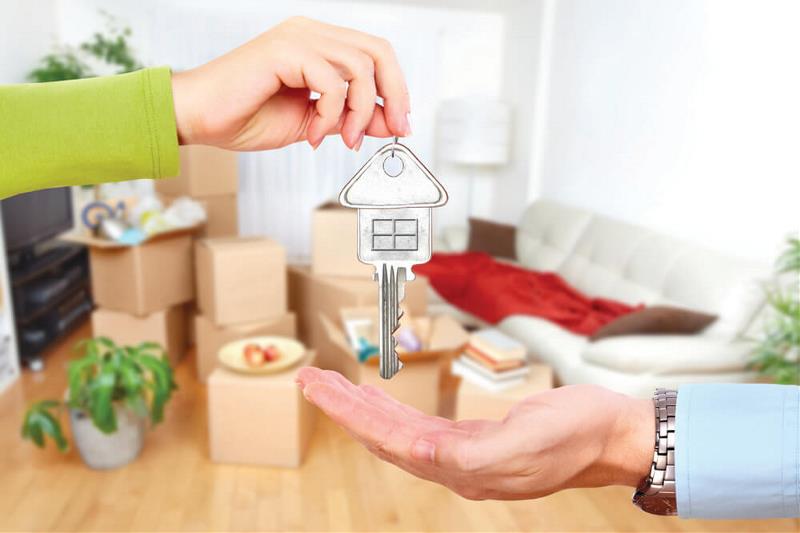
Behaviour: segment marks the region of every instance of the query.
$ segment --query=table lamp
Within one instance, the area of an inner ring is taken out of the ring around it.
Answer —
[[[473,205],[474,174],[481,168],[501,166],[507,163],[509,159],[511,113],[508,105],[502,102],[482,99],[459,99],[444,101],[439,108],[437,141],[439,160],[469,168],[468,207],[468,216],[472,213]]]

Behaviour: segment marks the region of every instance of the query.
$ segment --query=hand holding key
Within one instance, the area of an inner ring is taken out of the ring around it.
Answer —
[[[307,399],[316,405],[374,454],[418,477],[439,483],[469,499],[528,499],[541,497],[567,488],[594,487],[618,484],[634,487],[648,474],[653,453],[652,404],[651,400],[631,398],[596,386],[584,385],[562,387],[534,395],[517,404],[503,421],[474,420],[454,421],[426,415],[393,399],[377,388],[367,385],[355,386],[338,373],[305,367],[298,373],[298,383]]]
[[[202,66],[173,75],[173,92],[178,133],[181,144],[203,144],[243,151],[273,149],[304,140],[316,148],[326,135],[340,133],[347,147],[358,149],[365,135],[381,137],[406,136],[411,133],[408,118],[410,108],[408,92],[403,74],[391,45],[384,39],[361,32],[300,17],[292,17],[236,49]],[[310,99],[311,91],[321,94],[319,99]],[[383,106],[376,104],[376,96],[383,97]]]

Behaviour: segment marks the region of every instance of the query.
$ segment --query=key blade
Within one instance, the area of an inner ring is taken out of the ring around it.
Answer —
[[[396,340],[393,335],[399,326],[400,311],[399,304],[402,293],[402,284],[405,276],[402,267],[389,266],[383,263],[377,273],[379,288],[379,305],[380,335],[379,344],[380,351],[379,372],[381,377],[385,379],[391,379],[403,366],[396,352]]]

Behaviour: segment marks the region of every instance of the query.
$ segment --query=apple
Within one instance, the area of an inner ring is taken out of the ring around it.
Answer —
[[[256,344],[250,344],[245,345],[244,350],[244,357],[246,362],[249,366],[254,367],[262,366],[267,360],[265,352]]]
[[[278,349],[274,345],[270,345],[263,349],[263,353],[265,358],[267,362],[271,362],[276,360],[280,357],[280,353]]]

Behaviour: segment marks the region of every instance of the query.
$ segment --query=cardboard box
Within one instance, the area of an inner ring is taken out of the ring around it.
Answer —
[[[218,325],[223,325],[270,320],[282,317],[287,310],[286,250],[274,240],[252,237],[229,237],[199,240],[195,247],[198,306],[201,312]]]
[[[320,206],[313,212],[312,223],[311,273],[318,275],[341,276],[347,277],[371,278],[375,267],[360,262],[357,257],[357,211],[340,205],[336,202],[329,202]]]
[[[184,309],[185,323],[187,342],[187,347],[193,347],[196,343],[196,338],[195,317],[199,314],[195,301],[194,301],[184,304]]]
[[[145,342],[156,342],[164,348],[169,356],[170,362],[174,367],[182,358],[187,348],[186,313],[186,307],[182,305],[176,305],[163,310],[154,312],[146,316],[141,317],[122,312],[99,308],[92,313],[91,318],[93,336],[103,336],[108,337],[119,345],[135,345]]]
[[[314,275],[308,266],[290,266],[289,271],[289,308],[297,315],[298,325],[298,337],[310,346],[318,349],[324,338],[324,332],[320,324],[320,316],[339,321],[341,308],[377,306],[379,286],[370,275],[360,278],[348,278]],[[406,283],[403,304],[413,316],[424,316],[427,311],[428,289],[428,279],[418,276],[415,280]]]
[[[89,247],[92,293],[95,302],[99,307],[144,316],[171,306],[191,301],[194,297],[194,273],[192,247],[192,233],[198,228],[188,228],[159,234],[136,246],[128,246],[104,239],[75,234],[63,236],[63,240],[84,244]]]
[[[192,198],[203,206],[207,215],[207,219],[205,224],[198,232],[197,236],[201,238],[208,238],[236,236],[239,234],[238,217],[238,196],[234,194],[221,195]],[[159,195],[162,201],[167,207],[180,196]]]
[[[253,375],[236,373],[221,367],[214,370],[208,380],[208,422],[210,455],[213,462],[251,464],[285,467],[298,467],[302,462],[315,425],[316,412],[314,407],[305,399],[295,382],[296,373],[301,367],[313,364],[315,352],[310,352],[303,361],[285,372],[266,375]]]
[[[379,374],[378,360],[375,356],[364,363],[359,362],[346,337],[344,330],[332,320],[322,316],[321,322],[326,334],[325,344],[320,348],[317,366],[338,371],[355,384],[369,384],[382,389],[399,401],[412,406],[427,414],[437,415],[439,410],[441,359],[448,358],[459,352],[468,339],[468,334],[453,318],[444,315],[434,318],[424,317],[414,320],[419,326],[418,331],[428,331],[427,338],[423,340],[424,346],[422,351],[399,355],[404,365],[397,376],[389,380],[382,379]],[[356,310],[347,309],[342,312],[348,315]]]
[[[239,324],[227,326],[218,326],[201,314],[194,316],[194,328],[196,332],[197,340],[196,350],[197,376],[199,381],[206,382],[209,375],[218,365],[218,351],[225,344],[242,338],[266,335],[274,335],[294,338],[296,334],[296,321],[294,313],[288,313],[280,318],[268,321]]]
[[[455,416],[456,420],[471,419],[481,419],[502,420],[513,405],[532,394],[553,388],[553,372],[551,367],[543,364],[532,364],[527,382],[516,387],[499,392],[491,392],[462,379],[456,393],[455,408]]]
[[[206,210],[207,214],[207,221],[201,233],[202,237],[209,238],[235,236],[239,235],[238,212],[238,198],[236,194],[227,194],[229,195],[211,196],[198,199]]]
[[[213,147],[200,145],[180,147],[180,176],[155,180],[155,189],[160,194],[176,197],[181,196],[201,197],[234,194],[238,193],[238,157],[237,153]]]

